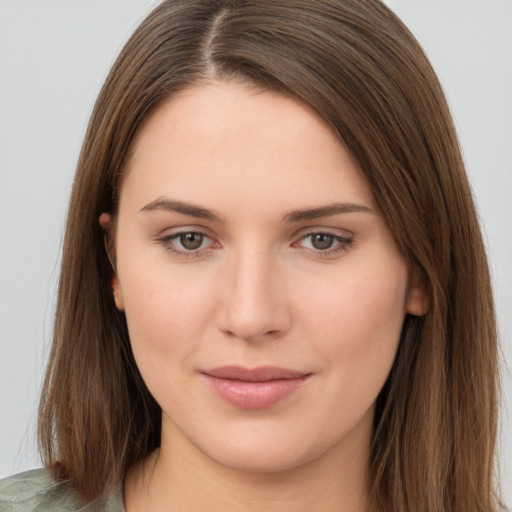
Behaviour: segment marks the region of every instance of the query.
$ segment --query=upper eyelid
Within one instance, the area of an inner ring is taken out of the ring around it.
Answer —
[[[182,234],[191,233],[197,233],[212,239],[216,237],[206,227],[190,225],[191,226],[168,227],[161,230],[157,235],[158,238],[171,238]]]
[[[315,227],[313,226],[300,229],[293,236],[298,239],[308,236],[316,234],[325,234],[343,238],[354,238],[354,232],[344,229],[340,228],[328,227]]]
[[[315,229],[311,230],[308,230],[301,236],[305,236],[317,234],[323,234],[341,237],[345,237],[346,234],[348,239],[348,236],[352,236],[352,233],[349,232],[345,230],[323,229]]]
[[[296,231],[291,236],[291,238],[299,238],[315,234],[328,234],[334,236],[339,236],[345,238],[353,237],[354,236],[352,232],[346,229],[327,227],[306,227]],[[162,229],[157,235],[160,238],[168,238],[187,233],[196,233],[201,234],[210,238],[218,238],[218,236],[212,233],[210,229],[200,226],[190,225],[192,226],[182,226]]]

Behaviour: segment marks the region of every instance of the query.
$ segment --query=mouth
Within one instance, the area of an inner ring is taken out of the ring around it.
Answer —
[[[312,374],[283,368],[267,366],[250,369],[238,366],[226,366],[201,372],[205,377],[215,393],[230,404],[242,409],[252,410],[265,409],[274,405],[300,390]]]

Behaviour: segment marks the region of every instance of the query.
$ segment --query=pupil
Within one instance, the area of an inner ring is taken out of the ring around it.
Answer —
[[[201,245],[203,241],[203,235],[196,233],[188,233],[180,235],[180,242],[185,249],[189,250],[193,250],[198,249]]]
[[[333,235],[323,234],[319,233],[319,234],[314,235],[312,239],[312,244],[316,249],[323,250],[330,248],[332,245],[334,240],[334,236]]]

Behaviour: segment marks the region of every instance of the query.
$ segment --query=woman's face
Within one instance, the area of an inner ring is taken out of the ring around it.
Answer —
[[[393,365],[405,312],[422,314],[421,290],[408,271],[368,187],[347,151],[324,123],[305,106],[279,93],[258,90],[247,85],[216,82],[187,89],[160,106],[145,122],[137,138],[121,192],[116,236],[117,272],[113,282],[117,306],[125,312],[135,359],[147,386],[163,410],[162,451],[169,443],[229,467],[252,471],[275,471],[329,458],[338,461],[367,455],[375,401]],[[108,216],[102,215],[102,225],[108,224]]]

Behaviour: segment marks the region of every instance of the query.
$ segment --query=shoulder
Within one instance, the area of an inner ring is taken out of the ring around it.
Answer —
[[[0,510],[12,512],[25,512],[53,510],[77,510],[80,505],[74,494],[65,484],[61,484],[53,481],[46,470],[42,469],[38,469],[25,472],[0,480]]]
[[[121,496],[113,496],[107,499],[86,504],[81,501],[74,490],[64,483],[54,481],[45,469],[37,469],[25,472],[0,480],[0,511],[5,512],[92,512],[98,511],[124,512]]]
[[[0,480],[0,510],[7,512],[58,511],[77,511],[83,508],[75,493],[67,486],[63,483],[55,482],[44,469],[38,469],[25,472]]]

